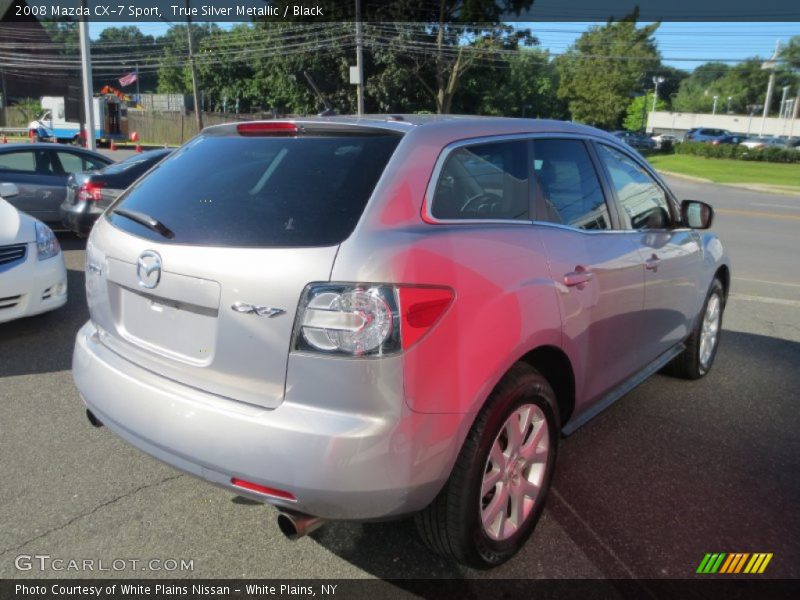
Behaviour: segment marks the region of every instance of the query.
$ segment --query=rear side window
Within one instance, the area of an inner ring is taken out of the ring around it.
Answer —
[[[533,170],[536,181],[535,191],[537,220],[558,223],[582,229],[602,230],[611,228],[609,213],[598,177],[584,143],[578,140],[543,139],[533,141]]]
[[[325,246],[339,244],[352,232],[377,182],[400,139],[397,135],[269,137],[201,136],[177,151],[125,194],[107,214],[115,226],[134,235],[164,243],[212,246],[269,247]],[[170,239],[112,211],[118,208],[143,213],[159,221],[175,234]]]
[[[33,152],[29,151],[21,151],[19,152],[9,152],[0,154],[0,171],[14,171],[24,173],[33,173],[37,170]]]
[[[458,148],[451,152],[443,165],[431,205],[431,214],[438,219],[491,220],[530,220],[528,180],[526,167],[527,155],[527,141],[515,141],[483,144]]]

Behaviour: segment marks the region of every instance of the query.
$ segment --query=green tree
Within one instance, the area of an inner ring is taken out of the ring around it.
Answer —
[[[632,99],[627,109],[626,116],[623,122],[623,127],[630,131],[644,131],[646,126],[647,116],[653,107],[653,92],[647,92],[647,94],[636,97]],[[659,96],[656,101],[656,110],[666,110],[668,107],[668,102]]]
[[[566,104],[557,97],[558,81],[558,73],[547,52],[539,49],[522,48],[508,59],[506,68],[474,68],[469,79],[463,83],[463,94],[456,101],[459,112],[504,116],[554,118],[563,118],[566,114]],[[472,103],[464,102],[472,96]]]
[[[165,34],[157,39],[157,43],[162,47],[162,54],[159,62],[158,77],[158,92],[167,93],[192,94],[192,88],[191,75],[188,58],[187,25],[173,25]],[[213,23],[206,23],[198,24],[192,23],[193,44],[195,49],[199,48],[205,38],[220,31],[220,27]]]
[[[788,43],[783,49],[781,53],[781,57],[787,64],[789,68],[796,70],[800,70],[800,35],[795,35],[790,39]]]
[[[646,75],[655,71],[661,61],[653,36],[658,27],[658,22],[637,29],[638,8],[630,15],[619,21],[610,20],[605,26],[594,26],[584,33],[557,62],[560,75],[559,97],[567,100],[572,119],[609,129],[617,127],[634,94],[652,85]]]
[[[449,113],[453,109],[455,96],[470,70],[477,65],[493,60],[504,51],[513,51],[520,45],[534,45],[536,41],[529,31],[501,25],[499,20],[503,14],[519,14],[533,5],[534,0],[440,0],[434,3],[420,3],[416,0],[400,0],[387,5],[382,15],[383,25],[378,30],[374,42],[387,48],[382,57],[412,74],[431,101],[437,113]],[[408,23],[408,14],[414,14],[414,23]]]
[[[154,91],[158,83],[158,77],[155,70],[159,63],[160,51],[155,39],[152,35],[145,35],[135,26],[105,28],[92,43],[93,73],[95,88],[99,88],[105,85],[120,88],[118,80],[121,75],[132,71],[138,67],[139,71],[139,90],[143,92]],[[127,94],[135,92],[136,86],[134,85],[123,90]]]

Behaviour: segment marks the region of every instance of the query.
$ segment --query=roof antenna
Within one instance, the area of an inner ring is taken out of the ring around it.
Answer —
[[[324,106],[324,110],[317,115],[323,117],[338,115],[336,111],[330,104],[326,97],[321,92],[307,71],[302,71],[305,77],[317,96]]]

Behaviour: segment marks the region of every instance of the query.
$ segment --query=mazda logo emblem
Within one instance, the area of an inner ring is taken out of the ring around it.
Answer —
[[[149,251],[142,252],[137,261],[137,276],[139,286],[149,289],[155,288],[160,282],[162,270],[162,261],[160,255],[153,251]]]

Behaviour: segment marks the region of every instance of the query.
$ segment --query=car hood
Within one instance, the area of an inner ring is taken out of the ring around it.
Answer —
[[[35,223],[35,219],[27,214],[21,213],[4,199],[0,198],[0,245],[7,245],[19,243],[28,243],[36,241]]]

